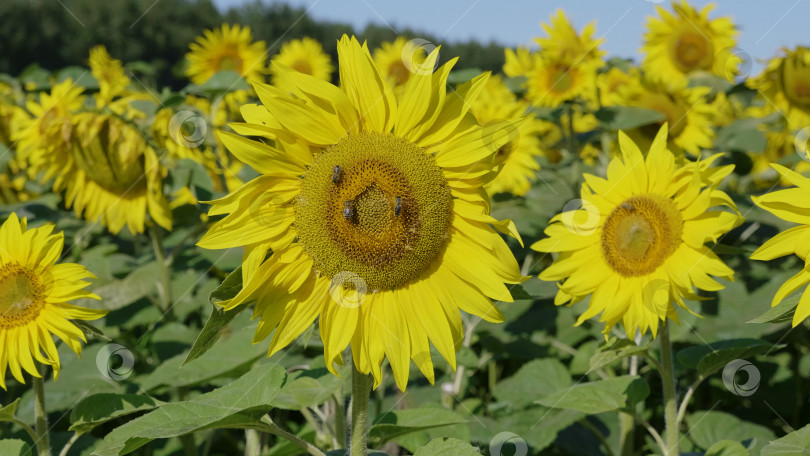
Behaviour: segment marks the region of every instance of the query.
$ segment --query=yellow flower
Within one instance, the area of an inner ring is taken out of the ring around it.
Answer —
[[[742,219],[728,195],[717,189],[722,179],[732,171],[733,165],[716,168],[710,166],[720,155],[697,162],[676,163],[675,157],[666,147],[667,128],[662,126],[646,157],[624,132],[619,133],[621,156],[611,160],[607,169],[607,180],[587,173],[581,190],[582,208],[556,215],[545,231],[549,237],[534,244],[533,250],[559,253],[554,263],[540,274],[541,280],[560,281],[555,304],[573,304],[590,296],[588,310],[579,317],[577,324],[601,314],[605,336],[620,321],[631,339],[640,330],[643,335],[649,329],[655,337],[659,323],[667,318],[677,321],[674,303],[692,312],[684,303],[683,298],[697,299],[694,288],[715,291],[724,287],[711,276],[733,279],[733,272],[705,244],[718,238],[741,223]]]
[[[112,58],[103,45],[99,45],[90,50],[89,64],[93,75],[99,83],[99,97],[97,97],[97,104],[102,105],[107,104],[117,97],[124,94],[130,82],[129,78],[125,74],[121,61]]]
[[[738,70],[741,59],[735,52],[737,30],[730,18],[726,17],[709,20],[708,15],[715,5],[710,3],[699,12],[684,0],[679,3],[673,2],[674,15],[659,5],[657,9],[660,17],[649,17],[643,46],[641,50],[645,55],[641,66],[649,76],[666,84],[677,84],[693,72],[704,71],[732,81]]]
[[[52,234],[53,226],[49,225],[39,228],[27,229],[27,219],[20,220],[13,212],[0,228],[0,385],[6,390],[5,375],[7,368],[19,382],[24,383],[23,370],[36,377],[41,377],[35,366],[34,360],[53,367],[55,379],[58,375],[60,367],[59,356],[51,335],[57,336],[79,355],[82,350],[79,340],[86,341],[84,333],[69,320],[96,320],[108,312],[71,305],[69,301],[84,298],[100,299],[95,295],[83,289],[89,284],[85,279],[95,278],[84,266],[77,264],[56,264],[63,251],[63,233]]]
[[[756,205],[782,219],[799,225],[776,235],[761,246],[751,255],[752,259],[765,261],[791,254],[795,254],[805,262],[805,267],[782,285],[776,293],[772,301],[772,306],[779,304],[784,298],[810,283],[810,269],[807,264],[810,242],[810,216],[808,212],[810,197],[810,179],[803,176],[785,167],[774,163],[770,165],[787,181],[795,187],[771,192],[758,197],[751,197]],[[796,326],[807,318],[810,314],[810,293],[805,289],[802,293],[800,300],[793,317],[792,326]]]
[[[404,37],[396,37],[395,42],[383,42],[379,48],[375,49],[373,55],[375,63],[380,72],[392,85],[399,86],[403,86],[408,80],[410,76],[415,70],[419,70],[423,64],[426,56],[424,47],[416,46],[413,41],[409,41]]]
[[[454,368],[455,352],[462,337],[461,309],[495,323],[504,319],[491,300],[513,301],[506,284],[525,280],[505,242],[493,228],[517,237],[512,221],[498,221],[488,215],[489,200],[482,188],[494,175],[494,156],[515,123],[507,120],[483,130],[467,110],[489,75],[485,74],[459,86],[454,95],[445,94],[447,75],[457,59],[453,59],[432,74],[412,74],[398,102],[385,83],[366,45],[344,35],[338,44],[340,87],[288,69],[284,76],[294,83],[294,96],[266,84],[253,84],[263,106],[247,105],[242,109],[247,124],[231,124],[240,135],[277,137],[274,146],[222,131],[218,135],[231,152],[262,175],[213,204],[209,215],[229,215],[214,224],[197,245],[214,250],[245,245],[242,273],[243,288],[235,298],[220,303],[227,310],[256,299],[254,314],[260,320],[254,341],[261,341],[275,330],[269,350],[271,355],[294,341],[318,317],[327,368],[335,373],[335,363],[342,364],[344,349],[350,344],[354,364],[361,373],[371,373],[379,387],[383,358],[388,357],[398,388],[406,389],[411,359],[432,383],[434,377],[429,341]],[[434,50],[426,61],[431,69],[439,54]]]
[[[194,43],[190,43],[190,52],[185,55],[189,65],[185,73],[194,84],[203,84],[217,72],[227,70],[234,71],[246,79],[259,79],[266,71],[265,64],[266,46],[264,41],[253,42],[253,38],[250,28],[237,25],[223,24],[220,29],[210,30],[205,30],[202,36],[197,37]]]
[[[317,41],[306,36],[305,38],[292,40],[283,44],[279,53],[272,58],[272,63],[278,63],[293,69],[301,73],[309,75],[321,80],[327,81],[331,81],[331,75],[334,70],[329,55],[325,53],[321,44]],[[270,71],[273,76],[273,84],[278,85],[281,83],[278,76],[280,70],[275,65],[271,65]]]
[[[514,50],[505,47],[505,62],[502,69],[505,74],[510,77],[517,77],[522,76],[527,77],[534,69],[537,65],[538,54],[532,53],[528,47],[523,47],[519,46]]]
[[[595,101],[596,94],[594,77],[595,73],[587,65],[580,65],[570,58],[555,58],[548,56],[538,58],[533,70],[527,76],[527,96],[536,106],[556,106],[564,102],[580,97],[587,101]]]
[[[563,10],[558,9],[551,19],[551,24],[541,23],[542,27],[549,36],[545,38],[538,37],[533,40],[540,46],[542,56],[551,60],[559,60],[571,62],[576,66],[586,66],[592,71],[604,65],[602,57],[605,53],[598,48],[604,39],[594,39],[595,27],[593,22],[589,23],[583,30],[582,35],[578,34],[576,30],[567,18]]]
[[[494,158],[497,164],[502,165],[500,171],[487,189],[492,193],[509,192],[516,195],[524,195],[529,191],[532,182],[536,180],[536,171],[540,169],[537,159],[542,153],[538,136],[546,135],[554,126],[532,116],[509,133],[510,141],[499,148]],[[529,108],[529,103],[524,100],[517,100],[515,95],[507,88],[500,76],[495,76],[490,78],[485,85],[481,95],[472,102],[471,110],[481,125],[485,128],[498,122],[524,116]]]
[[[668,137],[670,142],[669,147],[679,153],[685,151],[694,156],[699,156],[702,150],[713,146],[714,132],[712,128],[714,114],[712,105],[706,102],[706,98],[710,91],[709,87],[687,87],[685,79],[670,86],[647,80],[640,84],[625,85],[621,88],[616,100],[618,105],[638,107],[658,111],[664,115],[665,119],[657,124],[653,124],[628,131],[631,138],[643,148],[648,148],[661,125],[665,122],[669,127]]]
[[[599,90],[599,98],[602,105],[607,106],[612,106],[621,105],[624,101],[621,95],[621,92],[637,90],[641,82],[641,78],[639,70],[634,67],[629,67],[628,73],[617,67],[614,67],[605,72],[596,74],[596,83]]]

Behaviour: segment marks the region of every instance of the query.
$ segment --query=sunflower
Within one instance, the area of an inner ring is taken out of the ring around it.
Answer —
[[[518,77],[523,76],[525,77],[533,71],[537,64],[537,54],[530,51],[529,47],[518,46],[515,50],[509,48],[505,48],[505,62],[502,69],[504,74],[510,77]]]
[[[417,46],[413,41],[407,41],[405,37],[398,37],[392,42],[383,42],[379,48],[375,49],[373,55],[375,64],[387,81],[396,86],[403,86],[408,80],[411,74],[423,64],[426,57],[425,48],[421,46]]]
[[[292,40],[283,44],[279,53],[272,58],[272,62],[280,64],[293,69],[301,73],[309,75],[324,81],[330,81],[332,73],[334,69],[329,55],[325,53],[321,44],[317,41],[308,37],[303,37],[305,38]],[[271,65],[270,71],[273,76],[273,84],[278,85],[280,82],[278,75],[279,71],[275,66]]]
[[[542,56],[536,60],[535,66],[527,75],[527,97],[537,106],[556,106],[562,103],[579,97],[587,101],[593,101],[596,96],[596,88],[594,78],[594,71],[585,65],[578,65],[575,60],[568,58],[558,58],[547,56]]]
[[[694,288],[715,291],[724,287],[711,276],[733,279],[733,272],[705,244],[718,238],[741,223],[742,219],[728,195],[717,188],[723,178],[732,171],[733,165],[716,168],[710,166],[719,155],[697,162],[676,163],[675,157],[667,148],[667,129],[665,125],[659,131],[645,159],[638,147],[622,132],[618,133],[621,155],[609,161],[606,179],[587,174],[582,189],[582,208],[556,215],[545,231],[549,237],[534,244],[533,250],[559,253],[554,263],[540,274],[541,280],[560,281],[555,304],[573,304],[590,296],[588,310],[579,317],[577,325],[601,313],[605,336],[621,320],[628,337],[650,330],[655,337],[659,323],[667,318],[677,321],[674,303],[692,312],[684,303],[683,298],[697,299]]]
[[[190,43],[190,52],[186,54],[188,65],[186,73],[193,83],[199,85],[204,83],[216,73],[220,71],[229,70],[234,71],[246,79],[259,79],[266,71],[265,64],[266,46],[264,41],[254,42],[250,28],[246,26],[223,24],[220,29],[205,30],[202,36],[197,37],[194,43]]]
[[[27,219],[20,220],[13,212],[0,228],[0,386],[6,389],[5,378],[6,368],[19,382],[24,383],[23,370],[36,377],[41,377],[34,361],[54,367],[54,379],[58,376],[60,365],[57,350],[51,335],[56,335],[78,354],[82,351],[79,340],[86,341],[84,333],[69,320],[94,320],[102,317],[108,312],[71,305],[69,301],[84,298],[100,299],[96,295],[82,289],[90,284],[85,279],[95,278],[84,266],[77,264],[56,264],[63,250],[63,233],[52,234],[53,226],[47,225],[39,228],[27,229]]]
[[[551,19],[551,24],[541,23],[542,27],[549,36],[545,38],[538,37],[533,40],[540,46],[542,56],[554,60],[569,61],[578,66],[585,66],[593,70],[597,69],[604,65],[602,57],[605,53],[598,48],[604,39],[594,39],[595,27],[593,22],[589,23],[583,30],[582,35],[578,34],[576,30],[567,18],[563,10],[558,9]]]
[[[624,101],[620,92],[631,90],[627,87],[632,87],[636,89],[641,83],[641,78],[639,70],[635,67],[630,66],[627,72],[617,67],[614,67],[605,72],[598,73],[596,77],[596,83],[599,93],[599,99],[601,104],[605,106],[614,106],[621,105]]]
[[[526,195],[536,177],[536,171],[540,169],[537,159],[542,153],[538,136],[546,135],[555,126],[532,116],[510,133],[510,141],[499,148],[494,158],[503,167],[487,189],[492,193],[508,192],[516,195]],[[490,77],[485,85],[480,96],[472,102],[471,110],[481,125],[486,126],[503,120],[512,119],[525,115],[529,108],[529,103],[524,100],[519,100],[506,86],[500,76]]]
[[[756,205],[782,219],[799,225],[776,235],[761,246],[751,255],[752,259],[765,261],[791,254],[795,254],[805,262],[805,267],[782,285],[776,293],[772,301],[772,306],[779,304],[784,298],[810,283],[810,268],[807,261],[810,256],[810,218],[808,214],[810,190],[810,179],[778,164],[772,164],[773,169],[785,180],[795,187],[771,192],[758,197],[753,195],[752,200]],[[792,326],[796,326],[810,316],[810,294],[805,288],[793,317]]]
[[[512,221],[498,221],[488,215],[489,200],[482,187],[495,176],[495,155],[519,120],[505,121],[482,129],[467,109],[488,78],[486,73],[460,86],[453,94],[446,94],[446,80],[455,58],[431,74],[412,74],[398,102],[374,62],[366,45],[344,35],[338,43],[340,87],[279,66],[296,89],[293,95],[262,83],[253,83],[263,106],[247,105],[242,109],[248,124],[231,124],[237,133],[254,136],[275,135],[275,147],[222,131],[219,136],[232,153],[263,175],[212,204],[210,215],[229,214],[214,224],[197,245],[211,249],[246,246],[242,269],[243,289],[235,298],[219,303],[227,310],[255,299],[254,316],[260,320],[254,341],[259,342],[275,331],[268,351],[271,355],[292,342],[318,317],[327,368],[335,374],[335,363],[343,364],[343,350],[350,344],[354,365],[360,372],[373,375],[375,387],[381,385],[381,362],[387,356],[397,385],[404,391],[408,379],[410,358],[431,382],[435,380],[428,342],[455,368],[455,351],[463,337],[460,309],[495,323],[504,319],[491,300],[513,301],[506,284],[525,281],[507,245],[494,229],[518,238]],[[438,58],[437,49],[425,61],[432,66]]]
[[[617,101],[616,105],[638,107],[658,111],[664,115],[664,119],[658,123],[627,131],[631,138],[643,148],[648,148],[661,125],[665,123],[669,126],[668,138],[670,148],[679,153],[685,151],[694,156],[699,156],[702,149],[712,147],[714,135],[712,127],[714,116],[713,106],[705,100],[711,89],[707,87],[687,87],[685,79],[669,87],[649,79],[639,83],[623,85],[614,99],[605,101]]]
[[[112,58],[103,45],[99,45],[90,50],[89,65],[91,69],[91,73],[99,83],[99,93],[97,97],[97,105],[103,106],[125,92],[130,82],[129,78],[125,74],[121,61]]]
[[[711,3],[699,12],[685,1],[679,3],[673,2],[674,15],[659,5],[657,9],[660,17],[648,17],[648,30],[644,37],[644,44],[641,51],[645,55],[641,65],[644,71],[654,79],[659,80],[666,84],[676,84],[694,72],[704,71],[732,81],[737,73],[741,60],[735,51],[737,30],[729,17],[709,19],[708,15],[715,5]]]

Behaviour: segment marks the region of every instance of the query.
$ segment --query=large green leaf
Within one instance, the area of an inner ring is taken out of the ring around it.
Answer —
[[[71,411],[70,419],[71,425],[69,430],[81,433],[88,432],[98,425],[122,416],[154,409],[162,403],[148,396],[135,394],[113,394],[107,393],[89,396],[80,401]]]
[[[611,130],[626,130],[667,120],[666,116],[659,111],[627,106],[612,106],[600,108],[595,114],[595,117],[607,128]]]
[[[695,346],[680,350],[677,354],[677,358],[684,366],[697,369],[698,373],[705,377],[720,369],[733,360],[753,356],[780,348],[772,343],[756,339],[734,339],[711,343],[711,344]]]
[[[773,456],[806,455],[810,445],[810,424],[798,430],[790,433],[785,436],[770,442],[769,444],[762,448],[760,456]]]
[[[493,392],[497,400],[509,403],[515,410],[530,405],[538,399],[552,394],[567,387],[571,384],[571,379],[567,369],[561,362],[555,359],[542,359],[531,361],[523,366],[512,376],[496,384]]]
[[[135,419],[111,431],[96,448],[92,454],[100,456],[127,454],[153,440],[180,436],[205,429],[220,428],[262,428],[259,420],[272,408],[269,404],[280,391],[286,379],[286,371],[279,365],[263,364],[250,371],[237,380],[225,386],[191,400],[165,404],[141,417]]]
[[[804,291],[803,289],[801,292],[795,293],[785,298],[778,304],[762,314],[747,323],[780,323],[792,321],[795,310]]]
[[[2,439],[0,442],[0,455],[7,456],[29,456],[32,454],[31,449],[27,443],[21,440],[17,439]]]
[[[311,368],[305,371],[297,371],[290,374],[281,392],[274,400],[272,404],[275,408],[297,410],[307,407],[320,405],[338,393],[344,382],[343,379],[332,374],[324,367]],[[349,366],[343,366],[340,370],[344,379],[351,374]]]
[[[369,445],[376,447],[398,437],[414,432],[437,427],[463,423],[468,421],[465,417],[453,411],[437,406],[426,406],[418,408],[392,411],[379,416],[369,430]]]
[[[635,404],[645,399],[651,393],[647,382],[641,377],[628,375],[591,382],[576,384],[536,402],[547,407],[573,410],[589,414],[595,414],[622,409]]]
[[[413,456],[444,456],[448,455],[459,456],[481,456],[477,449],[466,442],[453,438],[441,438],[432,440],[426,445],[415,452]]]
[[[758,454],[761,448],[769,441],[775,439],[773,432],[766,427],[742,420],[732,414],[718,411],[699,411],[686,416],[686,423],[689,430],[688,437],[700,448],[707,449],[718,442],[725,440],[729,440],[737,442],[743,442],[749,440],[748,449],[752,454]]]
[[[649,344],[645,345],[637,345],[634,341],[627,339],[622,339],[614,338],[613,340],[600,347],[598,351],[590,358],[589,369],[593,371],[611,364],[616,361],[630,356],[637,355],[645,352]]]
[[[764,133],[758,127],[762,120],[758,118],[746,118],[737,120],[719,130],[715,142],[715,148],[721,151],[735,150],[744,152],[761,153],[765,148],[767,141]]]
[[[124,278],[120,280],[115,280],[93,290],[101,299],[99,307],[109,310],[115,310],[123,307],[149,295],[158,281],[160,276],[160,268],[157,262],[152,261],[137,268]]]
[[[749,453],[743,445],[739,442],[728,440],[722,440],[711,446],[706,452],[704,456],[749,456]]]

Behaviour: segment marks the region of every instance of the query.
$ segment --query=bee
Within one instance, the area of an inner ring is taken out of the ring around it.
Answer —
[[[339,183],[341,175],[341,169],[339,165],[335,165],[333,169],[332,182],[335,184]]]
[[[346,220],[350,220],[353,214],[352,203],[350,200],[348,200],[344,202],[343,215]]]
[[[396,217],[399,217],[401,213],[402,209],[402,199],[400,196],[396,196],[395,200],[396,202],[394,213]]]
[[[630,203],[625,202],[621,204],[620,207],[627,210],[631,212],[633,212],[635,211],[635,207]]]

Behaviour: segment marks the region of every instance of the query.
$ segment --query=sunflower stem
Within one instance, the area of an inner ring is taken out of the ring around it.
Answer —
[[[35,399],[35,427],[37,438],[35,443],[37,447],[39,456],[51,456],[50,444],[48,430],[47,413],[45,407],[45,403],[43,369],[41,365],[37,361],[36,366],[41,376],[37,376],[33,377],[33,383]]]
[[[661,350],[661,368],[660,373],[662,378],[663,394],[665,404],[666,447],[666,456],[678,456],[679,452],[678,448],[679,444],[678,413],[678,408],[675,387],[674,367],[672,353],[672,349],[669,332],[668,320],[665,320],[661,327],[659,338]]]
[[[160,267],[160,282],[158,286],[162,309],[167,320],[171,321],[175,320],[172,308],[171,283],[171,266],[166,258],[162,242],[162,238],[159,226],[153,225],[150,228],[150,235],[156,260]]]
[[[350,443],[350,456],[367,456],[368,452],[367,440],[368,436],[368,408],[371,389],[372,381],[370,376],[359,372],[352,362],[353,367],[352,382],[351,428]]]
[[[634,454],[634,442],[635,424],[633,416],[626,414],[619,414],[620,428],[620,440],[621,456],[629,456]],[[638,366],[639,356],[632,356],[629,360],[629,375],[637,375],[638,371]]]

